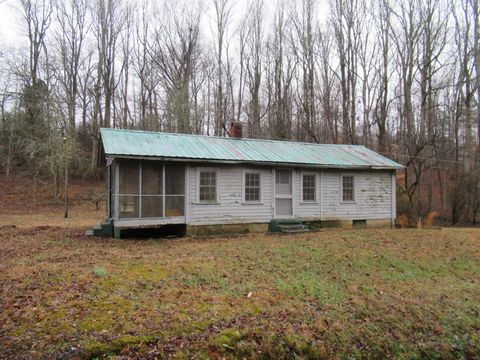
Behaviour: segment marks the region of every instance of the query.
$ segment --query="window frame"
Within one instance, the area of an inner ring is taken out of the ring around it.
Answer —
[[[318,193],[317,195],[318,190],[318,186],[317,173],[314,172],[302,171],[300,175],[300,203],[313,204],[318,203]],[[304,176],[307,176],[314,176],[314,199],[312,200],[304,200],[304,188],[303,184]]]
[[[197,202],[198,204],[207,205],[212,205],[219,204],[219,181],[218,170],[219,169],[215,168],[201,167],[203,168],[197,168],[196,182],[197,198]],[[204,172],[210,172],[215,173],[215,199],[213,200],[201,200],[200,197],[200,183],[201,173]]]
[[[262,177],[262,173],[260,170],[250,169],[242,169],[242,203],[251,205],[258,204],[263,204],[263,198],[262,183],[263,185]],[[247,174],[258,174],[259,178],[259,199],[257,200],[247,200],[246,197],[246,180]]]
[[[341,203],[355,203],[356,201],[356,184],[355,175],[353,174],[341,174],[340,179],[340,197]],[[351,177],[352,179],[352,199],[350,200],[345,200],[344,197],[344,178],[346,178],[347,177]]]

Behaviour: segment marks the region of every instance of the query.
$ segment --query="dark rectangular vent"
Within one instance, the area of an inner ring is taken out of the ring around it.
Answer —
[[[353,220],[352,224],[353,228],[365,228],[367,225],[367,220]]]

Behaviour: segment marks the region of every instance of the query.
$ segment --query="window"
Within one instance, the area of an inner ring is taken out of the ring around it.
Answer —
[[[277,170],[276,172],[275,183],[275,191],[276,195],[290,195],[292,194],[292,190],[291,171],[289,170]]]
[[[217,198],[216,181],[216,171],[200,171],[199,188],[199,202],[216,202]]]
[[[342,200],[343,202],[354,201],[354,177],[352,176],[342,176]]]
[[[302,179],[302,201],[307,202],[315,202],[316,200],[316,175],[314,174],[303,174]]]
[[[245,188],[244,198],[245,202],[260,202],[260,174],[258,173],[247,173],[249,172],[245,173],[245,183],[244,190]]]

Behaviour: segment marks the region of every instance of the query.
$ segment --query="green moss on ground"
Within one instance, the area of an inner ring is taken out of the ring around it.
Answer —
[[[0,316],[3,331],[0,340],[0,357],[31,358],[33,348],[36,356],[44,357],[73,348],[87,357],[144,356],[153,354],[184,358],[213,358],[386,358],[474,358],[480,355],[480,277],[480,229],[410,230],[332,230],[292,236],[251,235],[231,238],[152,240],[91,240],[72,238],[58,231],[47,234],[17,231],[7,236],[0,234],[0,239],[9,250],[9,257],[3,259],[0,277],[4,304]],[[36,250],[25,252],[25,246]]]

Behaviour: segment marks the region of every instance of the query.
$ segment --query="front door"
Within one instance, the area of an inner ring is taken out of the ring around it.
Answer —
[[[292,170],[275,170],[275,218],[288,218],[293,216],[292,191]]]

